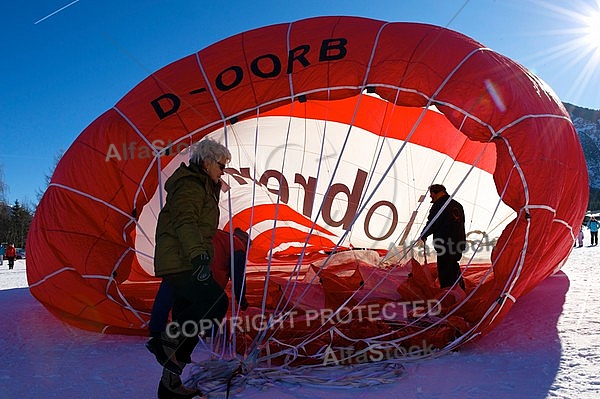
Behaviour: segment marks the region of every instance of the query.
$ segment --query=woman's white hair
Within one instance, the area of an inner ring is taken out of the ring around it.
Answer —
[[[217,162],[223,158],[225,158],[228,163],[231,159],[231,153],[225,146],[214,140],[209,138],[206,138],[193,144],[192,143],[190,154],[190,162],[199,165],[203,165],[203,161],[210,161]]]

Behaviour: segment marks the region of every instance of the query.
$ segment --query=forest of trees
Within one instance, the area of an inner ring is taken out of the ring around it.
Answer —
[[[600,189],[598,188],[590,188],[590,194],[588,204],[588,210],[589,210],[596,211],[594,212],[600,211]]]
[[[34,211],[28,207],[21,204],[17,201],[12,205],[8,205],[5,201],[0,201],[0,243],[13,243],[17,247],[26,248],[26,240],[30,224],[33,218]]]

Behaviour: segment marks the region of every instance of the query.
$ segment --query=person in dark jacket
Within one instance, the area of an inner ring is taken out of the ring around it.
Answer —
[[[213,278],[210,268],[211,261],[214,256],[213,239],[219,223],[219,199],[221,187],[221,177],[227,164],[231,159],[231,154],[226,147],[211,139],[204,139],[191,146],[189,166],[183,162],[165,182],[166,201],[159,214],[156,228],[154,262],[155,276],[162,277],[172,290],[173,307],[172,312],[173,324],[180,329],[169,329],[161,335],[162,350],[167,359],[157,356],[164,368],[158,391],[158,398],[190,398],[202,393],[182,385],[180,375],[185,365],[182,360],[188,360],[199,340],[197,334],[210,333],[207,326],[214,325],[224,318],[228,307],[228,298],[223,289]]]
[[[445,288],[453,286],[457,282],[464,291],[465,286],[461,274],[459,263],[463,253],[466,249],[465,217],[463,208],[461,204],[449,196],[444,186],[440,184],[434,184],[429,187],[430,196],[433,204],[428,215],[427,223],[421,234],[421,238],[425,244],[428,235],[433,235],[433,244],[437,257],[437,269],[440,288]]]
[[[599,224],[597,220],[593,215],[589,221],[588,220],[587,226],[590,232],[591,244],[589,245],[594,246],[598,245],[598,232],[600,224]]]

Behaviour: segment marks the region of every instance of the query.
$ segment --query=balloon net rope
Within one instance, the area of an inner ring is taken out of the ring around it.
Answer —
[[[209,398],[224,398],[232,394],[238,393],[249,387],[265,389],[271,386],[278,386],[292,389],[304,386],[317,386],[321,388],[352,389],[374,387],[382,384],[395,383],[404,375],[405,369],[402,364],[395,362],[383,362],[359,364],[340,366],[302,366],[291,370],[284,368],[265,368],[257,367],[250,369],[245,368],[243,363],[238,360],[212,359],[201,362],[193,363],[189,377],[184,381],[185,385],[201,390]]]
[[[352,367],[355,373],[365,373],[359,381],[368,381],[367,375],[386,376],[392,363],[397,373],[402,362],[420,360],[446,353],[468,340],[477,327],[476,323],[468,323],[458,311],[493,275],[492,265],[480,266],[481,253],[489,238],[487,231],[497,231],[508,219],[500,198],[495,198],[496,206],[486,210],[487,224],[477,219],[478,230],[470,237],[471,255],[462,268],[462,276],[471,283],[467,294],[457,284],[445,290],[436,289],[435,264],[427,261],[428,250],[418,245],[419,232],[426,226],[423,195],[413,194],[403,228],[397,230],[397,237],[389,240],[386,250],[359,240],[354,228],[377,196],[377,191],[386,187],[385,176],[402,152],[412,152],[406,141],[398,145],[398,154],[389,158],[386,166],[380,156],[386,139],[382,139],[366,170],[368,177],[356,205],[356,213],[339,235],[340,239],[314,254],[312,239],[322,237],[316,221],[309,221],[305,231],[295,235],[295,247],[282,245],[277,234],[287,223],[284,211],[290,200],[282,190],[283,184],[281,175],[275,190],[260,182],[259,177],[250,175],[253,183],[245,198],[255,212],[257,197],[268,193],[274,206],[270,220],[271,228],[261,220],[256,224],[252,212],[246,224],[251,237],[265,240],[263,229],[271,234],[265,239],[269,255],[258,263],[250,248],[245,286],[252,307],[243,313],[233,304],[230,320],[225,320],[221,340],[215,340],[211,352],[218,359],[244,359],[242,370],[249,374],[235,376],[235,381],[246,384],[258,375],[289,382],[307,381],[307,370],[320,370]],[[453,160],[443,157],[436,170],[432,170],[425,187],[436,181],[455,182],[453,197],[464,183],[482,172],[472,167],[458,167],[462,176],[454,177]],[[233,126],[226,133],[229,148],[234,148],[234,162],[253,165],[255,174],[258,168],[252,154],[258,153],[255,137],[254,148],[242,146],[244,132]],[[327,170],[330,177],[326,187],[334,185],[334,176],[340,167],[341,154],[335,164],[328,164],[329,158],[325,152],[327,129],[324,125],[319,135],[321,144],[317,157],[317,172]],[[232,208],[236,202],[235,182],[228,179],[228,216],[240,212]],[[326,205],[327,187],[320,198],[318,214],[326,207],[338,206],[342,211],[345,204]],[[481,209],[472,206],[469,213],[471,221],[481,216]],[[226,222],[229,226],[244,225],[240,219],[231,218]],[[330,377],[316,377],[313,381],[331,385]],[[280,150],[289,155],[288,148],[294,148],[285,139]],[[348,129],[340,151],[343,152],[353,129]],[[192,373],[203,375],[208,373],[199,365]],[[278,169],[285,169],[286,155],[282,155]],[[418,180],[413,169],[405,181]],[[479,158],[487,151],[487,145],[481,145]],[[294,263],[289,262],[288,254],[298,260]],[[260,133],[258,118],[255,133]],[[357,249],[359,245],[373,248]],[[380,168],[386,172],[375,173]]]

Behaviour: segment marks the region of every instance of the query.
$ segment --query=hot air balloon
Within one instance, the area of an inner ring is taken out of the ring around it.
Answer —
[[[422,357],[452,349],[493,329],[518,299],[560,268],[569,254],[586,206],[588,193],[586,164],[576,133],[564,107],[549,86],[518,63],[457,32],[432,25],[336,16],[314,18],[264,27],[235,35],[163,67],[142,81],[111,108],[91,123],[65,152],[38,207],[28,236],[28,278],[32,294],[55,316],[78,327],[105,333],[146,335],[150,311],[159,282],[153,275],[154,228],[164,199],[163,183],[181,162],[186,162],[189,145],[208,136],[228,146],[233,158],[225,171],[219,227],[228,232],[238,227],[248,232],[253,242],[247,254],[247,296],[251,307],[243,314],[233,304],[227,320],[239,320],[225,331],[238,356],[281,366],[320,364],[327,358],[351,362],[376,359],[374,348],[432,347],[433,351],[414,351]],[[441,182],[465,208],[468,247],[460,263],[466,286],[463,295],[438,289],[434,253],[416,245],[428,213],[427,187]],[[347,357],[341,350],[349,346],[355,351]]]

